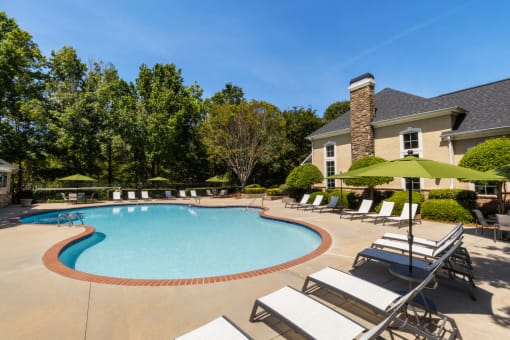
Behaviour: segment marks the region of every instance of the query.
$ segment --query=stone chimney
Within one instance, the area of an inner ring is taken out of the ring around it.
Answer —
[[[366,73],[351,80],[349,85],[350,97],[350,115],[351,137],[351,156],[353,161],[366,156],[374,155],[375,151],[374,140],[374,133],[371,122],[375,115],[375,101],[374,90],[375,82],[374,77],[371,73]]]

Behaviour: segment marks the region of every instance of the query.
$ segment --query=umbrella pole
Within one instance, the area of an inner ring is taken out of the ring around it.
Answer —
[[[409,204],[409,227],[408,234],[409,254],[409,272],[412,272],[412,247],[413,243],[412,224],[412,183],[408,189],[409,193],[409,200],[408,198]]]

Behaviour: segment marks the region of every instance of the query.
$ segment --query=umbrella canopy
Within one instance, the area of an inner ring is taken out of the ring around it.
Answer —
[[[501,176],[489,173],[477,171],[472,169],[457,166],[446,163],[410,156],[407,157],[373,165],[339,174],[339,176],[374,177],[393,177],[416,178],[452,178],[469,180],[474,181],[502,181],[506,179]],[[412,246],[413,242],[411,209],[409,209],[409,229],[408,233],[409,251],[409,271],[412,271]],[[409,205],[412,206],[412,190],[409,190]]]
[[[222,175],[224,176],[216,175],[206,180],[206,182],[213,183],[226,183],[230,182],[230,179],[228,175]]]
[[[96,181],[96,179],[83,175],[77,173],[73,175],[58,179],[58,181],[71,181],[80,182],[80,181],[84,182],[89,182]]]
[[[166,178],[160,177],[153,177],[155,178],[151,178],[146,181],[157,182],[166,182],[170,181]]]
[[[486,174],[497,175],[505,177],[506,180],[510,180],[510,164],[508,164],[492,170],[489,170],[485,172]]]

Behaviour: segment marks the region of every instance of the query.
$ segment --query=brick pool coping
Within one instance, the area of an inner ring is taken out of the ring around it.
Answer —
[[[137,279],[110,277],[98,275],[77,271],[66,266],[59,260],[60,253],[67,247],[74,243],[91,235],[95,232],[95,227],[84,225],[85,230],[81,233],[72,237],[59,242],[48,249],[42,259],[44,264],[49,270],[66,277],[79,280],[97,283],[133,286],[172,286],[206,284],[248,278],[267,274],[283,270],[308,261],[324,253],[331,245],[332,239],[329,233],[325,230],[315,225],[302,221],[298,221],[283,217],[277,217],[267,214],[268,207],[252,206],[250,207],[261,209],[260,216],[271,219],[297,224],[317,232],[321,236],[322,242],[315,250],[301,257],[280,264],[265,268],[251,271],[233,274],[217,276],[185,279]],[[198,207],[211,208],[247,207],[238,205],[222,206],[205,206],[190,204]],[[160,204],[158,203],[148,203],[151,204]]]

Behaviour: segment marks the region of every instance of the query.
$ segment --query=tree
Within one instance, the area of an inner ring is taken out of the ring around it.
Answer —
[[[286,178],[286,183],[290,188],[297,189],[302,189],[310,191],[313,184],[320,183],[323,181],[324,177],[320,170],[316,166],[312,164],[305,164],[300,166],[295,167]]]
[[[273,141],[278,139],[285,123],[277,107],[262,101],[252,101],[248,102],[243,101],[239,105],[230,104],[221,105],[213,104],[209,106],[208,116],[202,127],[203,136],[211,159],[220,158],[236,174],[243,188],[257,163],[269,156],[274,146]]]
[[[498,138],[489,139],[467,151],[459,163],[459,166],[470,168],[480,171],[484,171],[496,169],[508,164],[510,164],[510,139],[506,137],[500,137]],[[498,189],[497,191],[498,199],[500,203],[500,212],[504,212],[504,205],[503,194],[504,182],[497,182]]]
[[[219,105],[232,104],[237,105],[247,100],[244,97],[244,93],[241,87],[236,86],[230,83],[226,83],[225,88],[220,91],[221,92],[216,92],[210,99],[210,103]]]
[[[350,102],[346,100],[347,101],[341,101],[335,102],[329,105],[326,109],[324,113],[324,119],[328,122],[333,120],[337,118],[341,115],[350,110]]]
[[[19,28],[14,19],[8,18],[5,12],[0,12],[0,154],[8,161],[15,163],[19,168],[17,182],[17,192],[21,191],[24,186],[25,167],[31,168],[44,150],[44,131],[46,124],[43,102],[43,85],[44,75],[42,70],[45,60],[38,47],[33,41],[29,33]]]
[[[344,181],[347,185],[358,186],[366,186],[369,190],[370,198],[373,198],[373,192],[375,186],[391,182],[394,179],[391,177],[364,177],[360,178],[345,179]],[[386,160],[382,158],[374,156],[367,156],[362,158],[358,159],[351,164],[351,165],[348,171],[366,167],[372,165],[385,162]]]

